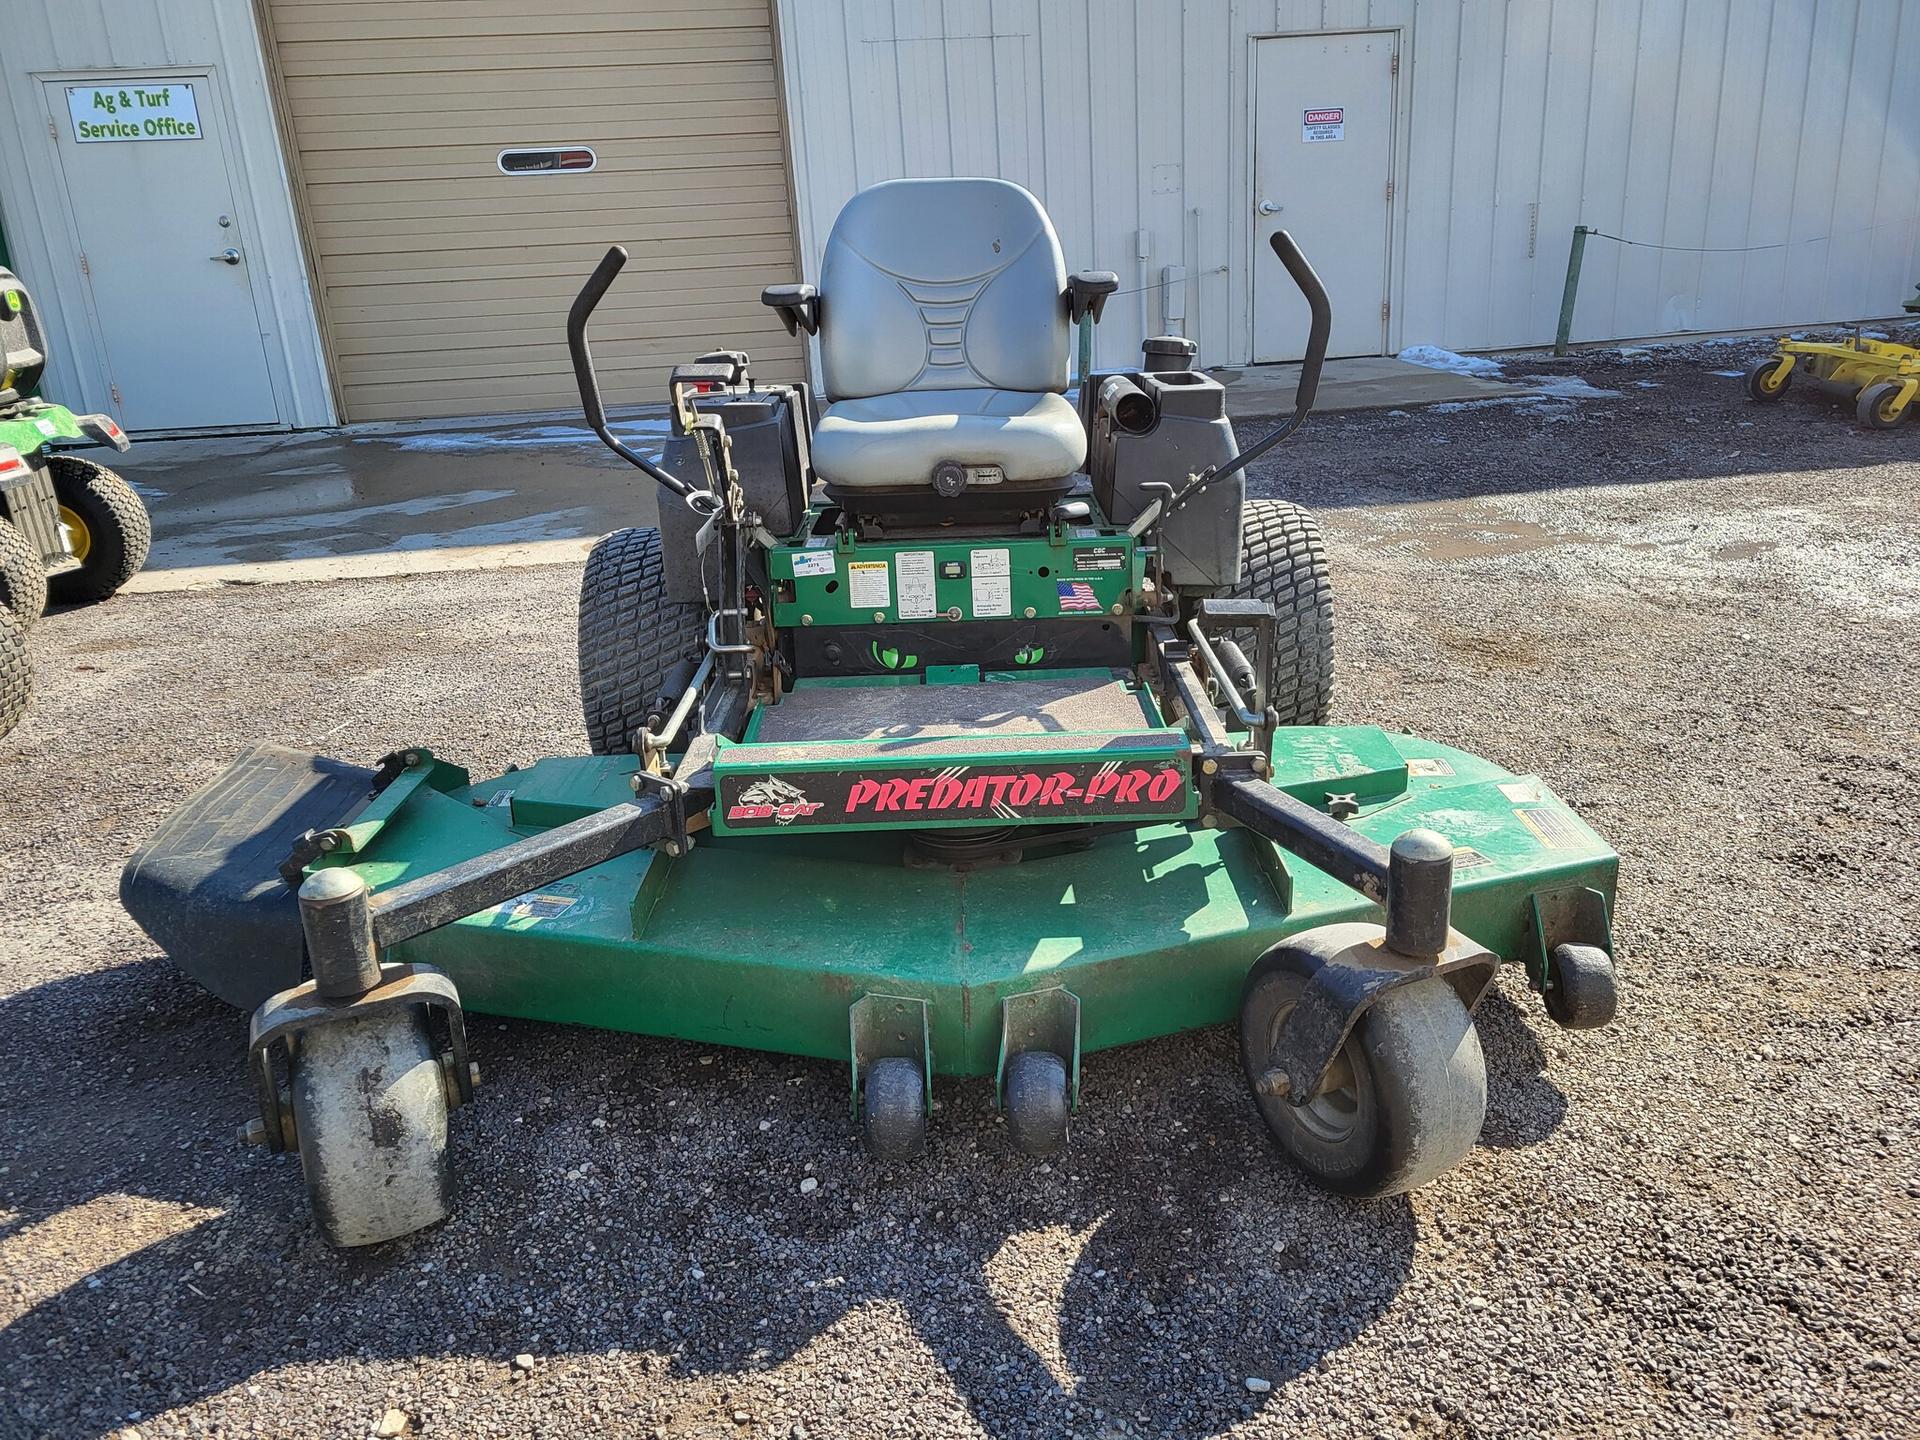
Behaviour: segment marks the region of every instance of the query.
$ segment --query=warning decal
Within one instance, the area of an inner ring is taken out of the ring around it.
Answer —
[[[1344,140],[1344,108],[1333,108],[1311,109],[1303,111],[1302,137],[1303,143],[1316,143]]]
[[[900,619],[929,618],[935,613],[934,553],[930,551],[899,552],[895,558],[899,598],[898,613]]]
[[[1583,838],[1567,816],[1558,810],[1549,808],[1524,808],[1516,807],[1513,812],[1544,847],[1552,849],[1582,848]]]
[[[849,604],[856,610],[883,611],[891,606],[890,566],[884,561],[850,561],[846,569],[849,586]]]

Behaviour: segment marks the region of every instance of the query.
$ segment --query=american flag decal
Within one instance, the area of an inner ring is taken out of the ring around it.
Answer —
[[[1059,607],[1062,612],[1100,612],[1104,607],[1089,583],[1081,580],[1065,581],[1057,581]]]

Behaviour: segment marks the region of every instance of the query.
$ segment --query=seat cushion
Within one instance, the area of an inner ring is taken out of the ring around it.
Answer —
[[[1075,408],[1060,394],[981,389],[913,391],[838,401],[827,408],[814,434],[812,453],[816,473],[831,485],[855,488],[898,487],[929,484],[935,467],[947,460],[970,466],[999,466],[1010,485],[1030,484],[1073,475],[1086,459],[1086,436]]]

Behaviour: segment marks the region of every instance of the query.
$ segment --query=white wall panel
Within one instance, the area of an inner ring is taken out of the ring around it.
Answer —
[[[1032,187],[1053,212],[1071,268],[1113,268],[1128,290],[1185,267],[1185,325],[1212,364],[1242,363],[1250,354],[1251,266],[1272,259],[1251,254],[1251,50],[1254,36],[1329,29],[1397,29],[1401,56],[1391,337],[1394,346],[1427,341],[1464,349],[1547,343],[1554,332],[1571,229],[1577,223],[1677,250],[1590,241],[1574,334],[1588,340],[1832,321],[1895,313],[1920,273],[1920,5],[1902,0],[1034,0],[779,0],[804,255],[813,267],[837,209],[858,187],[905,174],[997,173]],[[1165,316],[1158,290],[1115,298],[1099,338],[1098,361],[1120,363]]]
[[[302,254],[251,0],[3,0],[5,47],[0,52],[0,103],[9,122],[0,151],[0,212],[15,265],[35,293],[51,351],[44,392],[77,408],[112,409],[108,377],[92,330],[88,296],[59,190],[63,177],[38,76],[69,71],[205,65],[216,69],[229,114],[226,135],[231,158],[244,172],[254,213],[243,218],[251,269],[267,272],[257,292],[268,363],[283,418],[294,427],[329,424],[333,414],[307,270]]]

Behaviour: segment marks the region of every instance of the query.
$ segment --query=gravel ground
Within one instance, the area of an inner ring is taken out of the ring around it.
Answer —
[[[1623,852],[1621,1016],[1605,1032],[1562,1036],[1511,973],[1481,1015],[1492,1101],[1483,1144],[1459,1170],[1413,1196],[1356,1205],[1308,1189],[1263,1140],[1224,1030],[1092,1056],[1073,1150],[1049,1166],[1013,1158],[980,1084],[945,1086],[929,1160],[891,1171],[862,1158],[836,1066],[523,1023],[479,1022],[475,1040],[490,1082],[454,1126],[465,1204],[445,1227],[368,1253],[332,1254],[308,1227],[297,1167],[230,1143],[247,1110],[242,1021],[176,974],[117,908],[117,867],[174,799],[257,735],[364,759],[411,740],[485,770],[582,745],[574,698],[571,567],[133,598],[48,620],[32,638],[42,693],[0,759],[0,1435],[368,1435],[386,1419],[424,1436],[1064,1436],[1662,1434],[1920,1435],[1920,1017],[1913,696],[1920,691],[1920,426],[1875,435],[1799,402],[1761,410],[1727,377],[1747,352],[1734,347],[1509,364],[1509,373],[1572,375],[1619,395],[1317,420],[1255,483],[1320,510],[1336,562],[1342,666],[1337,718],[1405,726],[1549,777]]]

